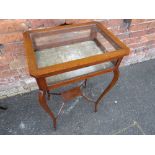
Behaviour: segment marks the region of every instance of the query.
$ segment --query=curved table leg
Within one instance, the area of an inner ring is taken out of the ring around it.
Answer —
[[[55,118],[54,114],[49,107],[46,101],[46,91],[44,91],[40,90],[38,96],[39,94],[39,102],[40,104],[47,113],[49,114],[53,121],[53,125],[56,130],[56,116]]]
[[[119,77],[119,69],[118,68],[113,71],[114,75],[114,76],[111,82],[99,97],[95,103],[95,112],[97,112],[98,106],[101,100],[113,87],[116,83]]]

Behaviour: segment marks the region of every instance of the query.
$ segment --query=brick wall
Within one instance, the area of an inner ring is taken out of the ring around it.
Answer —
[[[21,20],[0,20],[0,44],[4,44],[4,52],[0,53],[0,98],[10,96],[21,93],[28,92],[32,90],[37,88],[35,80],[28,75],[28,71],[26,62],[25,57],[23,42],[22,32],[31,28],[48,27],[55,26],[66,23],[69,24],[89,21],[91,20],[58,20],[54,19],[54,20],[50,19],[44,20],[33,20],[27,19],[29,20],[23,19],[25,20],[19,19]],[[121,39],[125,43],[126,43],[131,50],[130,55],[124,59],[121,65],[127,65],[155,58],[155,20],[147,19],[148,20],[142,19],[133,19],[130,26],[121,19],[116,20],[97,20],[102,22],[105,26]]]

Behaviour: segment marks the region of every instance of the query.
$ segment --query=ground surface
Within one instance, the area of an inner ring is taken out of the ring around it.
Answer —
[[[14,97],[9,98],[0,100],[0,104],[8,107],[7,111],[0,110],[0,134],[118,134],[122,135],[129,134],[127,135],[138,134],[155,134],[155,60],[151,60],[146,62],[121,68],[121,75],[119,80],[117,84],[113,89],[104,99],[101,104],[97,113],[94,113],[92,103],[88,103],[84,98],[78,98],[68,103],[64,111],[63,116],[58,121],[58,126],[57,131],[54,131],[51,121],[49,117],[38,104],[37,95],[37,91],[22,95],[18,95]],[[95,99],[110,80],[112,76],[110,73],[109,75],[105,75],[89,80],[87,90],[87,95],[91,96]],[[50,106],[56,111],[62,100],[58,97],[54,97],[52,101],[49,102]]]

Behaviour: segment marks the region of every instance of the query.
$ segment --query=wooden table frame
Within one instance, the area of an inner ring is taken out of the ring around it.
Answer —
[[[101,23],[97,22],[90,22],[88,23],[78,24],[63,26],[58,26],[56,27],[32,30],[27,31],[23,33],[24,39],[24,43],[26,51],[26,55],[28,63],[29,72],[31,76],[35,78],[39,87],[39,103],[50,116],[52,118],[54,127],[56,130],[56,122],[57,118],[47,104],[46,97],[47,94],[49,99],[50,95],[49,91],[59,87],[83,80],[86,82],[87,79],[92,77],[110,72],[114,72],[114,76],[111,82],[101,95],[99,97],[95,103],[95,112],[97,111],[100,101],[104,96],[108,92],[110,91],[117,81],[119,76],[119,66],[123,57],[129,54],[129,48],[123,43],[112,33],[104,27]],[[99,45],[101,49],[105,49],[104,48],[100,42],[96,39],[96,35],[97,31],[101,33],[115,48],[116,50],[97,55],[84,58],[63,63],[41,68],[38,68],[37,66],[35,54],[35,47],[30,36],[31,33],[34,33],[34,37],[36,37],[40,35],[53,34],[63,33],[81,30],[85,29],[89,29],[87,28],[91,28],[91,33],[89,37],[67,41],[62,42],[60,43],[56,43],[51,45],[47,45],[47,47],[41,46],[36,50],[40,50],[44,48],[55,47],[85,41],[91,40],[95,41],[97,45]],[[55,75],[82,68],[98,64],[109,61],[113,61],[115,60],[116,62],[112,68],[102,70],[78,77],[56,83],[50,86],[47,85],[46,78]]]

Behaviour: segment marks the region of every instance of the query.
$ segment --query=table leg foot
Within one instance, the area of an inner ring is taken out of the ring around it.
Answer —
[[[38,95],[39,97],[39,102],[42,107],[50,116],[52,118],[53,124],[54,129],[56,129],[56,116],[55,118],[54,114],[49,107],[46,101],[46,91],[44,91],[40,90]]]
[[[113,71],[114,75],[112,80],[105,90],[103,92],[99,97],[96,102],[95,104],[95,108],[94,111],[97,112],[99,104],[102,98],[111,90],[118,80],[119,76],[119,69],[118,68]]]

